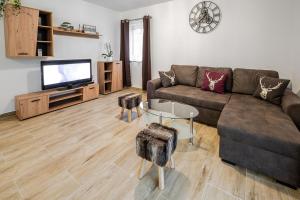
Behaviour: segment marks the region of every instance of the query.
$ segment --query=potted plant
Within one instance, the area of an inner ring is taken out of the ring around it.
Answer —
[[[12,6],[16,9],[20,9],[21,7],[21,0],[0,0],[0,20],[4,15],[4,13],[6,5],[9,4],[14,5]]]
[[[113,52],[111,46],[111,44],[110,43],[106,43],[105,46],[106,53],[104,53],[101,55],[105,57],[103,58],[106,59],[108,61],[113,61]]]

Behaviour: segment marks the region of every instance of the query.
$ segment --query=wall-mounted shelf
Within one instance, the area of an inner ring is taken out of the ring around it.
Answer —
[[[53,41],[52,14],[53,13],[32,8],[22,7],[16,12],[12,5],[8,5],[5,10],[4,24],[5,34],[6,56],[10,58],[40,58],[39,55],[44,57],[53,56]],[[38,52],[43,53],[38,55]]]
[[[38,58],[54,57],[54,41],[53,34],[88,38],[99,39],[101,35],[98,33],[84,33],[77,30],[69,31],[64,30],[57,27],[53,27],[52,18],[52,12],[21,6],[21,8],[16,12],[12,5],[7,5],[5,9],[4,18],[5,46],[7,58]]]
[[[37,41],[37,43],[52,43],[52,41]]]
[[[50,26],[38,25],[39,28],[50,29],[52,29],[52,26]]]
[[[90,38],[99,39],[101,35],[98,32],[97,34],[87,33],[80,32],[76,30],[70,31],[65,30],[57,27],[53,27],[54,34],[61,35],[69,36],[80,37],[85,37]]]

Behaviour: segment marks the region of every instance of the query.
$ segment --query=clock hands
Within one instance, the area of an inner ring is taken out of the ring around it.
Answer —
[[[201,13],[197,21],[197,23],[205,23],[209,24],[212,23],[213,20],[211,16],[210,16],[207,8],[202,8],[201,11]]]

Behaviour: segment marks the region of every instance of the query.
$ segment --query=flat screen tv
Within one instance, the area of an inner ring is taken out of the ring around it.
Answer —
[[[91,59],[85,59],[81,60],[63,60],[41,61],[41,71],[42,85],[42,89],[44,90],[63,87],[71,87],[75,85],[82,85],[88,83],[92,81],[92,74]]]

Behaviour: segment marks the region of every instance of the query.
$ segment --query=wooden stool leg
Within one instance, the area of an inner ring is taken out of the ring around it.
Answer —
[[[174,169],[175,169],[175,161],[172,155],[170,159],[171,163],[171,168]]]
[[[138,116],[139,117],[141,117],[141,114],[139,106],[136,107],[136,108]]]
[[[131,117],[132,113],[132,110],[130,109],[128,109],[128,122],[130,123],[132,120],[132,115]]]
[[[159,188],[160,190],[164,190],[164,169],[165,168],[158,166],[159,180]]]
[[[123,119],[124,112],[124,108],[121,108],[121,114],[120,119]]]
[[[141,159],[141,161],[139,171],[139,179],[142,179],[144,175],[144,171],[146,163],[146,160],[145,159]]]

